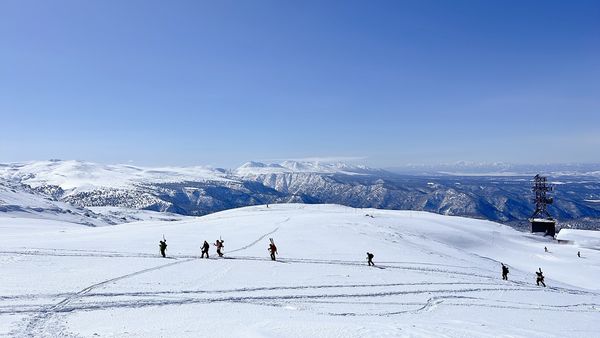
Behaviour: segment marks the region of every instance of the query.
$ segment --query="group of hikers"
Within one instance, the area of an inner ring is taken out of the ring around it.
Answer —
[[[272,238],[269,238],[270,242],[267,250],[269,251],[271,260],[276,261],[277,248]],[[219,257],[223,257],[224,240],[218,238],[214,244],[213,244],[216,248],[217,253]],[[210,246],[208,242],[205,240],[201,248],[201,258],[209,258],[209,250]],[[544,276],[540,267],[538,271],[535,272],[536,276],[536,284],[539,286],[541,283],[544,288],[547,285],[544,282]],[[162,257],[166,257],[166,251],[167,245],[166,240],[163,235],[163,240],[159,241],[159,247]],[[502,280],[508,280],[509,268],[501,262]],[[373,253],[367,252],[367,262],[368,266],[375,266],[373,261],[374,255]],[[545,251],[548,252],[547,247],[544,247]],[[576,254],[580,257],[580,251]]]
[[[221,239],[217,239],[213,245],[216,247],[216,251],[219,257],[223,257],[224,240],[220,238]],[[277,248],[274,243],[273,239],[271,237],[268,250],[270,254],[272,260],[276,260]],[[201,258],[209,258],[209,254],[210,244],[205,240],[201,248]],[[166,258],[166,253],[167,245],[166,240],[163,235],[163,240],[159,240],[159,247],[160,253],[162,257]]]
[[[216,248],[217,253],[219,257],[223,257],[223,253],[222,250],[224,247],[224,240],[220,239],[217,239],[213,244]],[[209,250],[210,246],[208,242],[206,241],[205,240],[201,248],[201,258],[205,258],[203,257],[209,258]]]

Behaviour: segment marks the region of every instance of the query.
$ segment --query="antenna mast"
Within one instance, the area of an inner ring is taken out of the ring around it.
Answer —
[[[547,209],[548,205],[553,203],[553,197],[548,197],[548,193],[554,190],[552,186],[547,183],[547,178],[538,174],[534,178],[534,183],[532,189],[534,193],[534,201],[536,208],[531,218],[553,219],[549,213]]]

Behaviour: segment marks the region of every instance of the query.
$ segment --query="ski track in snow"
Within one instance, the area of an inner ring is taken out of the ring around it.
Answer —
[[[581,312],[598,312],[600,304],[592,303],[583,303],[562,305],[540,304],[490,299],[472,296],[457,296],[458,293],[470,294],[491,291],[542,292],[547,291],[537,287],[521,287],[517,286],[499,287],[492,283],[410,283],[346,285],[340,284],[328,285],[248,288],[225,290],[198,290],[159,292],[119,293],[101,293],[87,294],[95,287],[105,283],[89,287],[51,307],[44,312],[41,319],[47,319],[49,313],[66,313],[77,311],[105,310],[119,308],[139,308],[153,306],[222,303],[243,303],[267,306],[284,306],[290,302],[312,304],[316,303],[347,304],[346,300],[382,297],[426,294],[424,295],[438,294],[442,295],[428,298],[425,303],[415,302],[399,302],[387,303],[394,306],[403,305],[417,306],[419,308],[401,311],[356,313],[320,313],[338,316],[386,316],[425,311],[436,305],[455,306],[475,306],[507,309]],[[395,291],[373,292],[301,294],[266,295],[248,296],[241,295],[219,296],[223,294],[252,292],[256,291],[311,290],[332,288],[337,289],[369,288],[373,287],[422,286],[426,285],[443,286],[481,286],[477,287],[459,288],[451,287],[432,289],[400,290]],[[69,305],[75,300],[79,301],[89,297],[92,301]],[[448,300],[464,300],[469,302],[456,303],[448,302]],[[209,295],[216,293],[217,297],[199,297],[196,295]],[[131,297],[119,300],[110,300],[119,297]],[[38,321],[31,324],[41,326]],[[355,304],[365,304],[365,302],[358,302]],[[183,296],[178,299],[172,296]],[[34,332],[30,329],[28,333]],[[339,299],[343,301],[333,301]]]
[[[24,330],[24,336],[38,336],[45,332],[63,333],[52,330],[61,329],[60,325],[49,323],[54,315],[69,313],[75,311],[87,311],[116,308],[140,308],[152,306],[221,303],[243,303],[261,306],[284,306],[290,302],[312,304],[322,302],[341,303],[345,300],[420,294],[442,294],[429,299],[424,303],[417,302],[393,303],[394,305],[415,306],[417,308],[398,311],[353,313],[316,312],[323,315],[340,316],[389,316],[428,311],[439,305],[450,306],[473,306],[510,309],[582,312],[599,312],[600,304],[586,303],[564,305],[534,304],[496,300],[470,296],[456,296],[457,292],[468,294],[488,291],[545,292],[597,295],[595,292],[553,287],[543,289],[524,282],[512,281],[505,287],[498,287],[498,282],[435,282],[356,284],[341,284],[296,286],[259,287],[218,290],[197,290],[106,293],[92,293],[93,290],[111,283],[145,273],[196,260],[198,256],[134,272],[97,283],[71,294],[56,294],[3,296],[0,300],[10,300],[42,298],[50,299],[64,297],[59,303],[40,307],[32,304],[13,305],[0,307],[0,313],[33,313],[34,315]],[[445,286],[447,288],[343,293],[298,294],[206,297],[206,295],[217,295],[255,292],[260,291],[296,291],[300,290],[385,288],[404,287],[410,286]],[[426,263],[427,267],[404,267],[384,265],[388,268],[396,268],[428,273],[439,273],[461,277],[476,277],[497,281],[497,277],[471,273],[431,268],[431,263]],[[304,264],[324,264],[364,266],[363,262],[311,259],[285,259],[286,262]],[[279,229],[277,228],[247,245],[234,251],[240,251],[255,245],[263,239]],[[266,258],[237,256],[235,260],[271,261]],[[469,302],[449,302],[449,300],[468,300]],[[474,286],[469,288],[457,288],[457,286]],[[119,297],[127,297],[121,300],[110,300]],[[179,299],[172,298],[179,295]]]
[[[74,310],[67,308],[68,304],[84,296],[94,289],[128,278],[149,272],[189,262],[201,258],[196,257],[165,264],[154,267],[141,270],[117,277],[106,280],[89,286],[76,293],[71,294],[56,304],[39,309],[38,313],[27,323],[22,333],[16,333],[16,335],[20,335],[34,337],[42,336],[50,331],[47,322],[52,319],[53,314],[63,312],[70,312]],[[279,228],[278,227],[271,231],[261,236],[256,240],[240,248],[230,251],[231,252],[238,252],[249,248],[255,245],[268,236],[276,232]],[[52,332],[56,336],[66,336],[66,334],[59,332]],[[289,217],[279,224],[289,221]],[[15,332],[10,333],[15,335]]]
[[[559,296],[563,294],[594,297],[600,297],[600,292],[565,286],[536,287],[533,283],[517,279],[498,283],[497,271],[485,266],[469,266],[472,262],[463,257],[476,257],[479,262],[483,259],[497,264],[496,260],[462,250],[432,239],[427,239],[456,252],[460,251],[462,255],[454,261],[460,264],[464,262],[466,266],[413,261],[388,261],[376,262],[379,268],[404,271],[418,277],[423,276],[424,281],[397,283],[328,283],[318,282],[313,285],[284,285],[213,289],[206,286],[217,285],[218,280],[229,273],[236,261],[255,261],[259,264],[271,264],[269,257],[245,256],[228,256],[251,248],[279,230],[281,225],[291,220],[287,218],[274,224],[275,228],[242,247],[226,252],[225,259],[230,259],[231,264],[216,265],[209,278],[187,290],[163,290],[95,292],[108,285],[143,274],[198,260],[200,256],[188,255],[173,255],[168,263],[128,273],[90,285],[76,292],[25,294],[1,296],[0,314],[24,314],[28,316],[22,324],[8,334],[12,336],[41,337],[64,337],[79,336],[67,331],[65,318],[71,313],[77,312],[119,309],[132,309],[167,306],[215,304],[244,304],[260,307],[292,308],[324,316],[341,317],[383,317],[416,314],[432,311],[439,307],[478,307],[484,309],[505,309],[509,310],[587,313],[600,313],[600,304],[582,299],[575,299],[569,304],[528,303],[521,301],[529,295],[544,293]],[[15,249],[0,251],[0,255],[10,256],[48,256],[120,258],[143,258],[165,260],[154,254],[97,250],[19,247]],[[358,266],[363,272],[371,269],[362,261],[309,258],[284,257],[275,262],[288,264],[345,266],[353,268]],[[427,253],[449,258],[455,257],[432,252],[429,247],[422,247],[409,239],[425,237],[422,235],[405,233],[404,243]],[[439,276],[451,281],[435,282],[426,281],[432,276]],[[348,311],[347,304],[353,304],[362,312]],[[504,299],[505,293],[515,299]]]
[[[595,295],[598,293],[554,287],[544,289],[517,281],[512,281],[506,286],[499,288],[497,282],[434,282],[355,284],[337,284],[296,286],[257,287],[216,290],[197,290],[133,292],[92,293],[93,290],[111,283],[145,273],[192,261],[198,258],[190,258],[138,271],[94,284],[72,294],[68,294],[58,303],[40,308],[33,305],[16,305],[0,308],[0,313],[31,313],[35,314],[24,330],[24,336],[38,336],[45,332],[64,333],[53,331],[61,326],[49,322],[54,315],[68,313],[75,311],[87,311],[116,308],[139,308],[153,306],[220,303],[243,303],[261,306],[284,306],[290,302],[311,304],[329,302],[333,304],[346,303],[347,300],[394,296],[426,294],[440,294],[439,296],[429,297],[425,303],[415,302],[395,302],[390,304],[397,306],[416,306],[416,308],[399,311],[390,311],[355,313],[317,312],[322,315],[341,316],[389,316],[428,311],[439,305],[450,306],[473,306],[509,309],[582,312],[598,312],[600,304],[588,303],[561,305],[537,304],[489,299],[471,296],[457,296],[458,293],[470,294],[489,291],[538,292],[569,293]],[[294,291],[332,289],[336,290],[351,289],[410,287],[411,286],[435,286],[443,288],[370,292],[264,295],[226,295],[249,293],[260,291]],[[56,298],[66,294],[48,294],[44,295],[23,295],[3,297],[2,299],[32,299],[28,297]],[[288,260],[293,263],[316,264],[328,263],[322,260]],[[421,271],[452,274],[457,272],[425,268]],[[248,248],[261,240],[257,240],[240,249]],[[458,273],[462,277],[468,277],[472,274]],[[277,229],[260,237],[263,239]],[[339,261],[330,261],[329,264],[339,264]],[[475,276],[489,278],[493,277],[473,274]],[[449,302],[452,300],[460,300],[468,302]],[[464,288],[456,288],[459,286],[471,286]],[[111,300],[125,297],[125,299]]]

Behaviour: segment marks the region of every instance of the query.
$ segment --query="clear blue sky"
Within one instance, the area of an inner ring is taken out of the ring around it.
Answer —
[[[318,157],[360,158],[369,165],[382,167],[413,163],[438,163],[460,161],[499,161],[523,163],[600,161],[600,1],[248,1],[78,1],[0,0],[0,162],[55,158],[148,165],[180,165],[207,164],[232,168],[248,160]]]

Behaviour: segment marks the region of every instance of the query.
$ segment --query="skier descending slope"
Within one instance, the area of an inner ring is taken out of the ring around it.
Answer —
[[[546,286],[544,282],[544,277],[541,268],[539,268],[539,272],[536,272],[536,283],[538,287],[540,284],[541,283],[545,288]]]
[[[375,265],[372,260],[374,256],[372,253],[367,252],[367,257],[368,265],[371,266],[375,266]]]
[[[208,242],[206,241],[204,241],[202,248],[201,246],[201,251],[202,253],[201,258],[204,258],[204,255],[206,255],[206,258],[209,258],[209,250],[210,246]]]
[[[159,246],[160,252],[162,256],[162,257],[166,257],[166,250],[167,246],[166,239],[163,238],[163,240],[159,241]]]
[[[502,268],[502,279],[504,280],[508,280],[507,274],[508,276],[509,270],[507,266],[506,266],[502,263],[501,262]]]
[[[274,242],[272,238],[270,238],[270,242],[268,250],[269,250],[270,254],[271,260],[275,261],[276,259],[275,255],[278,254],[276,244],[275,246]]]

